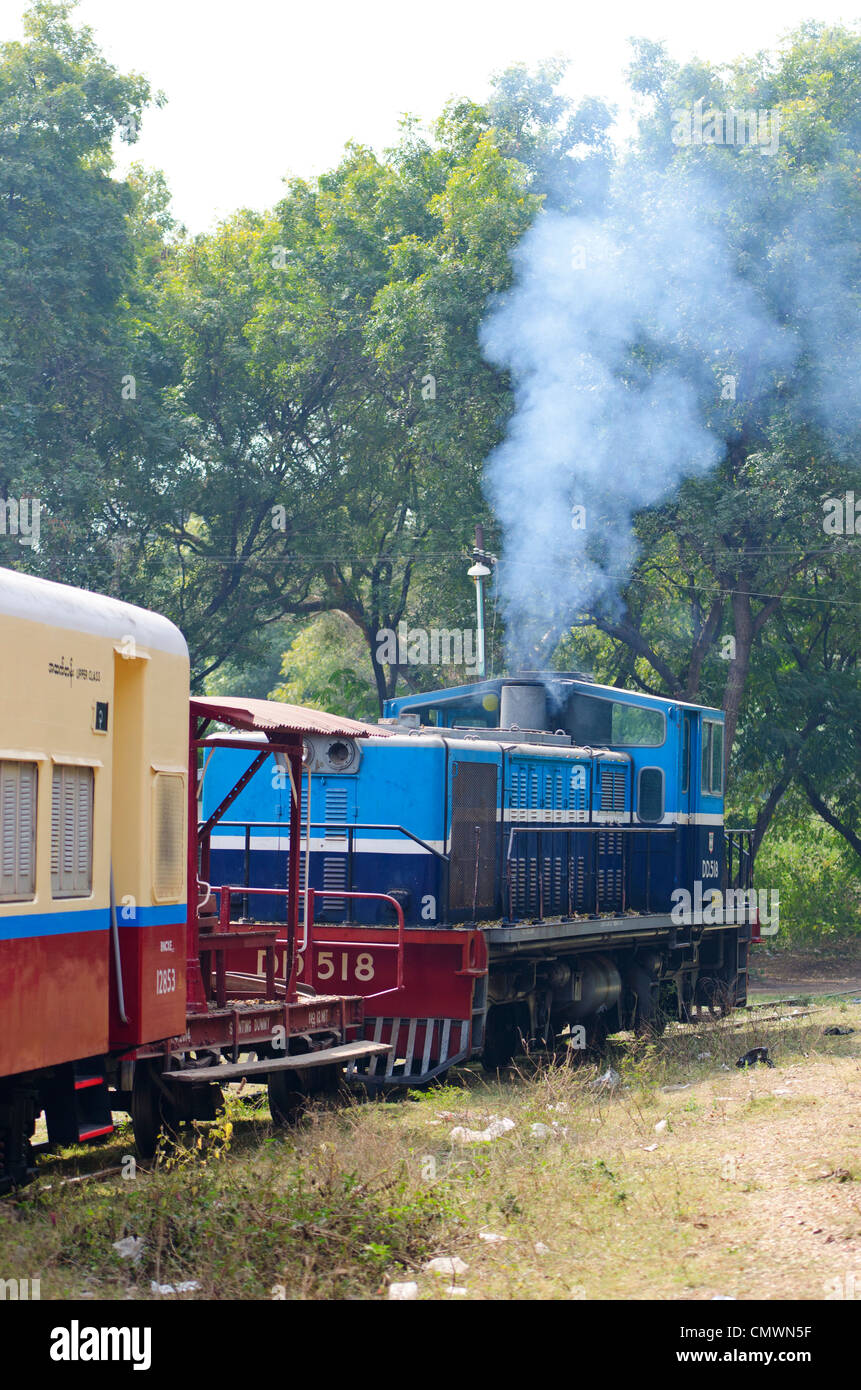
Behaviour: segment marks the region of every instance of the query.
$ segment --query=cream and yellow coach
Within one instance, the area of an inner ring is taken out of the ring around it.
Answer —
[[[20,1108],[43,1100],[51,1139],[67,1142],[92,1137],[111,1129],[104,1061],[106,1054],[182,1032],[185,1026],[186,812],[189,668],[186,640],[169,620],[131,605],[8,570],[0,570],[0,1099],[0,1146],[14,1146],[22,1130]],[[15,1169],[14,1155],[6,1153],[3,1167]]]

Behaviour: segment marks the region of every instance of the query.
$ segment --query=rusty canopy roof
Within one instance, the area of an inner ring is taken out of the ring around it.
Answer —
[[[227,696],[208,698],[191,697],[190,704],[192,712],[199,717],[226,723],[238,729],[285,735],[313,735],[357,738],[366,738],[372,733],[386,734],[384,730],[377,730],[375,726],[314,709],[270,700]]]

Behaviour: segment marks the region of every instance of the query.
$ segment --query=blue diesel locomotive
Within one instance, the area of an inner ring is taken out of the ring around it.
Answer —
[[[655,1026],[670,1013],[681,1018],[725,1010],[746,1000],[748,944],[756,932],[746,832],[724,832],[724,728],[722,711],[596,684],[580,674],[547,672],[504,677],[388,701],[384,717],[361,744],[340,740],[308,748],[303,786],[303,872],[314,891],[314,930],[339,925],[339,941],[372,941],[393,922],[387,905],[339,898],[340,892],[384,890],[404,908],[407,940],[434,941],[427,933],[479,930],[487,949],[486,979],[478,969],[469,1014],[471,1037],[465,1052],[497,1067],[529,1040],[547,1040],[574,1030],[592,1044],[621,1027]],[[244,910],[251,919],[272,911],[253,889],[284,885],[287,871],[289,790],[271,759],[257,770],[212,837],[212,877],[249,888]],[[399,1029],[411,1011],[401,998],[374,1036],[393,1039],[388,1081],[416,1082],[444,1067],[437,1056],[397,1058]],[[252,756],[214,748],[203,781],[203,816],[208,816]],[[426,997],[420,1006],[423,1025],[445,1010]],[[312,930],[307,982],[315,984]]]

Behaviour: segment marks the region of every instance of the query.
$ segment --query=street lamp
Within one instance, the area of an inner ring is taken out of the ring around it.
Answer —
[[[483,527],[476,525],[476,542],[473,554],[474,563],[468,571],[468,576],[474,580],[476,590],[477,644],[477,662],[479,679],[484,679],[486,675],[484,609],[484,581],[491,576],[492,570],[485,562],[486,560],[493,564],[495,557],[486,554],[483,548]]]

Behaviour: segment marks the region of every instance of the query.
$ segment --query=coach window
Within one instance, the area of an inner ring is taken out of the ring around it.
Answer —
[[[664,814],[664,775],[662,769],[647,767],[640,769],[638,787],[638,816],[640,821],[653,824],[661,822]]]
[[[723,795],[724,747],[724,725],[716,721],[706,720],[703,724],[702,757],[702,793],[718,796]]]
[[[94,771],[92,767],[62,764],[53,767],[51,860],[52,894],[54,898],[86,897],[92,893]]]
[[[34,898],[36,877],[36,812],[38,775],[36,762],[1,760],[0,765],[0,901],[20,901]]]

